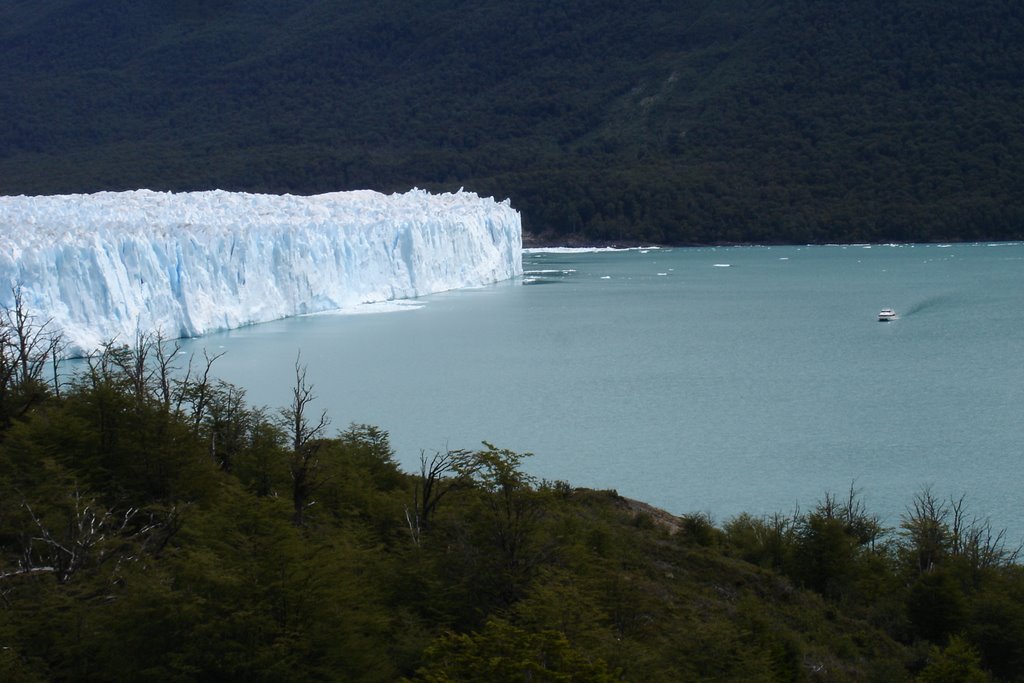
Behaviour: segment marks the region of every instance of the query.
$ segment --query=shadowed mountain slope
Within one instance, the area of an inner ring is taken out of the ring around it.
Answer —
[[[627,5],[606,0],[561,3],[446,0],[330,3],[319,0],[268,2],[45,1],[0,3],[0,193],[44,194],[119,189],[212,189],[304,193],[346,189],[466,189],[511,199],[523,214],[524,230],[547,241],[772,242],[1005,239],[1024,238],[1024,125],[1024,8],[1003,0],[922,2],[645,0]]]

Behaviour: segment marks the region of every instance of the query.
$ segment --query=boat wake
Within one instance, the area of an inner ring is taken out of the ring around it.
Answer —
[[[950,300],[950,295],[936,295],[922,300],[906,308],[901,314],[903,318],[943,304]]]

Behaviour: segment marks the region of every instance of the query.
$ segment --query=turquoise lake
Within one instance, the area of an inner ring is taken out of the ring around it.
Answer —
[[[523,280],[432,296],[397,307],[399,312],[365,315],[326,314],[283,320],[187,341],[185,350],[226,354],[214,364],[215,375],[246,388],[250,403],[278,408],[289,403],[297,353],[336,431],[355,421],[387,429],[404,470],[416,471],[421,451],[478,447],[482,441],[533,454],[524,467],[534,476],[588,487],[609,488],[680,514],[706,511],[718,524],[745,510],[756,515],[810,508],[828,491],[844,497],[852,483],[885,524],[896,526],[916,492],[927,486],[940,497],[966,495],[969,512],[1007,530],[1014,543],[1024,537],[1024,409],[1024,244],[695,248],[586,252],[525,252]],[[894,307],[900,318],[880,324],[876,316],[882,307]]]

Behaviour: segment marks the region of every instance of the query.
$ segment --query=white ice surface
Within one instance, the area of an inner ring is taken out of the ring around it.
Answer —
[[[164,193],[140,190],[79,195],[0,197],[0,304],[12,305],[11,287],[20,285],[26,307],[40,321],[49,319],[76,351],[88,351],[111,339],[130,344],[137,332],[161,331],[165,337],[187,337],[284,317],[416,297],[447,290],[488,284],[521,275],[521,216],[507,203],[465,192],[435,195],[419,190],[388,196],[369,191],[343,192],[304,197],[223,192]]]

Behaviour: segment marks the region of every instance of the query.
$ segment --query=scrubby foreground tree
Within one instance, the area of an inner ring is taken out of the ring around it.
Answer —
[[[59,388],[33,372],[11,374],[9,395],[34,397],[0,424],[0,681],[218,680],[259,681],[438,681],[923,680],[1014,680],[1024,668],[1024,580],[1013,549],[987,523],[969,518],[962,498],[945,500],[926,490],[913,498],[900,529],[883,529],[852,490],[845,501],[829,495],[811,512],[760,518],[738,516],[719,530],[705,514],[675,518],[615,495],[532,478],[524,454],[493,446],[423,455],[419,473],[403,473],[384,429],[356,423],[331,436],[325,414],[312,412],[312,385],[297,361],[292,405],[279,411],[247,406],[243,391],[213,378],[214,358],[181,360],[175,343],[142,334],[130,346],[107,344]],[[307,486],[296,496],[296,476],[305,466]]]

